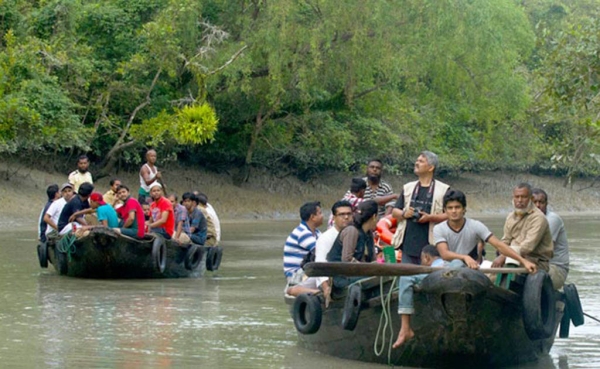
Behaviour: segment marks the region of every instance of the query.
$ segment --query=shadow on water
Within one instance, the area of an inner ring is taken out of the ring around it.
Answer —
[[[296,222],[226,224],[224,243],[225,253],[221,271],[201,279],[159,280],[100,280],[78,279],[58,276],[52,269],[42,270],[38,266],[32,232],[0,232],[0,292],[3,307],[0,311],[0,361],[3,367],[47,368],[82,367],[120,367],[135,368],[158,367],[273,368],[343,368],[348,369],[386,367],[343,360],[307,351],[297,346],[295,330],[282,296],[284,282],[281,267],[283,241]],[[569,279],[578,285],[585,311],[600,317],[600,299],[598,295],[600,254],[595,250],[595,241],[598,237],[597,219],[567,219],[572,251],[571,273]],[[550,355],[538,363],[520,367],[533,369],[550,368],[600,368],[600,324],[588,321],[581,327],[571,327],[571,339],[565,340],[557,339]],[[502,219],[493,219],[488,224],[496,234],[501,231]]]

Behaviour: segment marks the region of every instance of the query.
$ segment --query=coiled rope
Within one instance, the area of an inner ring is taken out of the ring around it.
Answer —
[[[381,356],[384,351],[386,343],[386,331],[389,331],[388,358],[388,365],[392,365],[391,360],[391,353],[393,342],[393,328],[390,323],[391,321],[391,302],[393,293],[397,286],[398,277],[394,278],[387,295],[384,293],[383,282],[383,277],[380,277],[380,295],[382,308],[382,312],[374,344],[374,352],[377,356]],[[379,347],[379,342],[381,339],[381,344]]]
[[[57,244],[56,248],[58,252],[66,253],[68,257],[68,261],[70,262],[72,258],[71,255],[75,253],[76,252],[76,248],[74,244],[77,238],[74,233],[70,232],[69,232],[60,239]]]

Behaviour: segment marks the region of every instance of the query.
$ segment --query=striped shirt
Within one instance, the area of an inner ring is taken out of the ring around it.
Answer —
[[[393,190],[391,185],[384,181],[380,180],[376,191],[373,191],[371,187],[368,183],[368,177],[364,177],[363,179],[367,184],[363,200],[372,200],[376,198],[393,194]],[[393,199],[392,201],[384,206],[379,206],[378,211],[378,218],[382,218],[385,214],[385,210],[386,206],[394,206],[395,202]],[[344,197],[351,195],[350,191],[348,191]]]
[[[316,228],[314,235],[307,224],[303,221],[293,230],[286,240],[284,248],[283,265],[284,273],[286,277],[291,277],[300,267],[302,261],[306,254],[315,247],[317,238],[320,236],[320,231]]]

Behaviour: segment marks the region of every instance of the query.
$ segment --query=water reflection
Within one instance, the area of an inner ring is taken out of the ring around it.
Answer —
[[[283,281],[281,262],[283,241],[296,222],[225,224],[225,255],[220,273],[201,279],[164,280],[91,280],[60,277],[51,270],[39,271],[32,242],[33,234],[25,232],[4,232],[0,234],[0,293],[3,302],[0,311],[0,359],[4,367],[119,367],[136,368],[159,367],[276,368],[344,368],[349,369],[381,367],[370,364],[347,361],[306,351],[296,346],[296,333],[282,297]],[[595,241],[598,237],[597,219],[565,219],[573,251],[569,280],[578,284],[585,312],[600,317],[600,299],[597,295],[600,274],[595,268],[600,262],[600,255],[595,248]],[[551,354],[539,363],[522,368],[583,368],[600,367],[600,324],[587,320],[583,327],[571,327],[571,339],[565,340],[557,339]],[[501,232],[502,218],[485,221],[495,233]]]

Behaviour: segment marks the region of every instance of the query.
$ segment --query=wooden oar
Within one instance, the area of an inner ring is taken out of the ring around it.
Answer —
[[[366,276],[406,276],[420,274],[425,274],[440,270],[447,269],[442,267],[432,267],[410,264],[396,264],[388,263],[384,264],[376,263],[326,262],[312,262],[306,264],[304,267],[305,274],[312,277],[321,276]],[[526,268],[482,268],[478,270],[483,273],[497,274],[506,273],[527,273]]]

